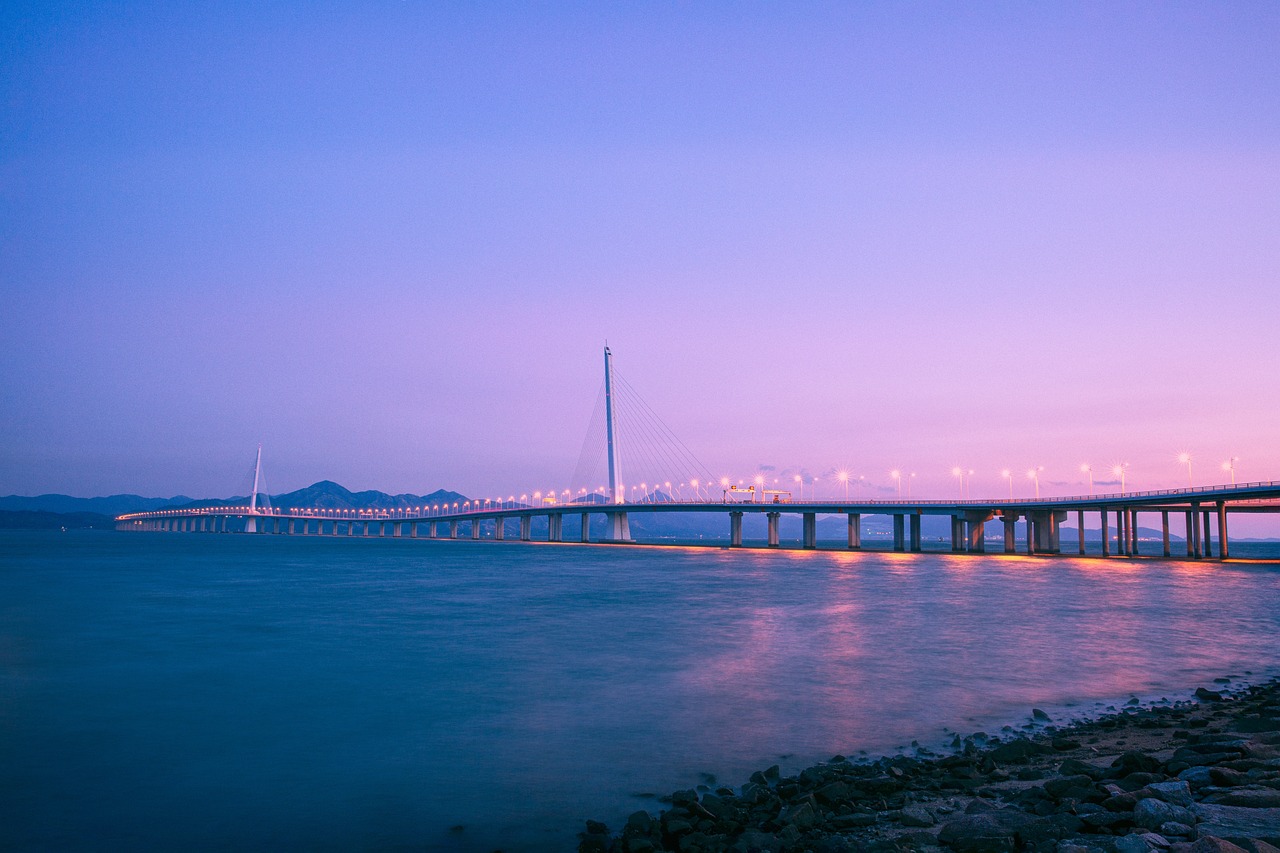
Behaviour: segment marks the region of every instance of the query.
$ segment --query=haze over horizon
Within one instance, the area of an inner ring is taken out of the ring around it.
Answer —
[[[1230,482],[1220,463],[1234,455],[1240,481],[1280,479],[1280,396],[1274,326],[1280,296],[1280,7],[1262,3],[1140,6],[732,5],[598,7],[443,4],[364,7],[12,3],[0,13],[0,271],[4,285],[0,493],[233,495],[263,442],[270,490],[284,492],[327,478],[353,489],[503,495],[568,483],[593,412],[607,339],[625,376],[708,469],[731,477],[817,475],[846,469],[883,495],[893,468],[916,473],[915,495],[954,496],[953,465],[973,470],[972,496],[1006,496],[1009,468],[1019,495],[1031,493],[1025,470],[1042,465],[1043,494],[1086,493],[1085,461],[1105,489],[1112,463],[1128,462],[1128,489],[1178,488],[1188,481],[1177,453],[1191,452],[1195,484]],[[1265,535],[1258,522],[1241,519],[1241,535]]]

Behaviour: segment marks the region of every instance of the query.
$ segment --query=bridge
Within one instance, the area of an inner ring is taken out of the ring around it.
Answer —
[[[922,552],[921,520],[926,516],[949,517],[952,553],[987,554],[986,524],[992,521],[1003,522],[1003,553],[1062,555],[1060,525],[1074,514],[1078,531],[1078,554],[1085,555],[1085,517],[1098,516],[1104,556],[1139,556],[1139,516],[1160,515],[1163,557],[1230,558],[1229,513],[1280,512],[1280,482],[1271,481],[1167,490],[1009,500],[791,500],[789,493],[731,487],[726,480],[718,500],[693,478],[694,499],[654,491],[628,501],[622,479],[615,404],[618,393],[610,352],[606,346],[603,407],[609,485],[561,504],[550,497],[537,506],[522,500],[479,500],[389,509],[283,509],[258,505],[261,458],[259,447],[250,501],[244,505],[179,508],[119,515],[117,530],[228,532],[435,539],[507,540],[508,525],[519,541],[532,541],[533,519],[545,518],[545,541],[634,544],[629,525],[632,514],[714,513],[726,516],[730,548],[744,547],[743,520],[747,514],[764,515],[768,526],[765,547],[780,548],[780,518],[785,514],[801,516],[803,549],[816,549],[818,516],[844,516],[847,529],[846,549],[862,550],[864,516],[886,515],[892,523],[892,550],[900,552]],[[1171,538],[1174,524],[1184,533],[1185,555],[1172,553]],[[605,536],[589,538],[591,516],[605,516]],[[565,538],[565,517],[578,524],[578,535]],[[1017,538],[1017,522],[1024,521],[1023,542]]]

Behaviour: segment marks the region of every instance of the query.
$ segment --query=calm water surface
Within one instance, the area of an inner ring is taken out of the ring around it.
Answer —
[[[1280,664],[1280,565],[1223,565],[1007,557],[735,551],[699,549],[84,532],[0,534],[0,847],[7,849],[412,849],[533,851],[571,849],[585,817],[618,822],[633,809],[661,805],[634,795],[694,785],[708,772],[733,785],[775,761],[792,770],[831,755],[942,740],[944,727],[966,731],[1024,722],[1033,704],[1059,716],[1131,696],[1175,698],[1219,675],[1261,680]]]

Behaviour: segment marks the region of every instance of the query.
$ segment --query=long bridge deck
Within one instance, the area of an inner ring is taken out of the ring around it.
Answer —
[[[893,549],[920,552],[922,516],[951,516],[951,545],[954,552],[986,553],[985,523],[996,519],[1004,523],[1004,552],[1018,552],[1017,521],[1026,520],[1024,552],[1034,554],[1060,554],[1060,526],[1073,512],[1082,531],[1087,513],[1100,519],[1104,555],[1110,555],[1113,543],[1117,555],[1129,556],[1138,554],[1138,515],[1159,513],[1163,525],[1163,556],[1172,556],[1170,516],[1183,516],[1187,558],[1229,557],[1228,513],[1280,512],[1280,482],[1271,481],[1195,488],[1032,499],[974,500],[769,501],[765,502],[652,500],[626,503],[586,502],[532,506],[510,502],[468,501],[464,503],[376,510],[304,508],[283,510],[244,506],[189,507],[128,514],[116,518],[117,530],[172,530],[294,534],[351,535],[457,539],[464,524],[471,539],[481,539],[482,526],[493,526],[493,540],[506,540],[506,521],[518,521],[520,541],[532,540],[532,518],[546,517],[547,541],[564,543],[564,516],[580,516],[581,533],[574,541],[589,542],[589,516],[600,514],[608,519],[606,535],[594,541],[621,544],[632,543],[628,515],[635,513],[723,513],[728,515],[730,548],[742,546],[742,520],[745,514],[765,514],[768,520],[768,547],[779,547],[779,518],[784,514],[801,515],[803,522],[802,548],[817,548],[816,520],[819,515],[847,515],[849,550],[862,548],[862,515],[884,515],[893,519]],[[1084,554],[1084,538],[1080,536],[1077,552]],[[1107,532],[1113,516],[1116,536]]]

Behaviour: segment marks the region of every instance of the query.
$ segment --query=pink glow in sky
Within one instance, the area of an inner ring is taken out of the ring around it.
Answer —
[[[330,478],[354,488],[517,495],[571,477],[596,396],[606,338],[628,380],[710,469],[732,475],[847,469],[888,490],[891,468],[916,472],[915,494],[951,496],[953,465],[974,469],[973,496],[1007,494],[1000,470],[1043,470],[1044,494],[1086,492],[1081,463],[1129,462],[1129,488],[1177,487],[1186,481],[1177,453],[1191,451],[1197,483],[1226,481],[1220,462],[1236,455],[1241,480],[1280,479],[1277,323],[1280,305],[1280,6],[1263,3],[1102,6],[909,4],[540,6],[410,4],[361,8],[244,4],[197,10],[163,5],[6,6],[0,17],[0,280],[4,296],[0,493],[232,494],[262,441],[273,491]]]

